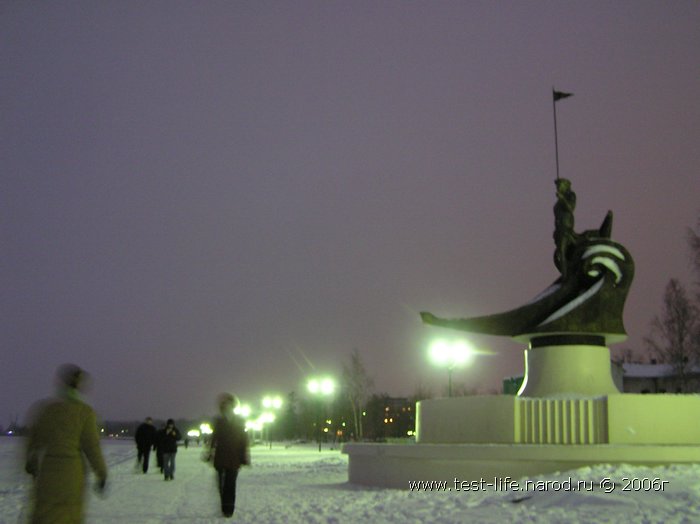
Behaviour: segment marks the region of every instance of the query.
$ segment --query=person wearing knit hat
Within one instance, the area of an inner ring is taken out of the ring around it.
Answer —
[[[34,478],[33,493],[32,523],[59,522],[82,523],[84,516],[83,506],[87,481],[87,472],[84,466],[84,457],[97,478],[95,487],[100,492],[104,491],[107,477],[107,469],[100,446],[96,415],[93,409],[81,399],[81,393],[86,385],[87,373],[75,364],[65,364],[58,368],[56,375],[58,390],[57,398],[41,402],[29,412],[29,436],[27,440],[25,470]]]

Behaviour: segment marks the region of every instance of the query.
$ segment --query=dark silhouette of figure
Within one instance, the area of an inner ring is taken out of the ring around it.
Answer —
[[[248,442],[243,420],[232,412],[238,400],[232,395],[225,392],[219,396],[218,401],[220,414],[215,421],[210,444],[209,460],[213,459],[213,464],[217,474],[222,513],[226,517],[232,517],[235,509],[237,474],[241,466],[250,464]]]
[[[599,238],[607,239],[611,238],[613,216],[612,211],[608,211],[599,229],[586,230],[579,234],[575,232],[574,227],[575,222],[574,215],[576,204],[576,195],[571,188],[571,183],[568,179],[558,178],[555,182],[557,189],[556,194],[557,200],[554,206],[555,228],[553,236],[556,247],[554,255],[554,264],[560,272],[563,280],[572,275],[572,265],[576,248],[588,241]]]
[[[33,508],[31,522],[35,524],[64,522],[77,524],[83,522],[84,515],[83,510],[85,490],[87,482],[86,461],[97,477],[96,490],[104,491],[107,475],[107,469],[100,446],[96,415],[92,408],[81,399],[80,394],[87,382],[87,373],[77,366],[67,363],[59,368],[57,375],[59,389],[57,398],[42,402],[30,412],[30,430],[26,451],[26,470],[34,479]]]
[[[151,449],[155,447],[156,435],[157,430],[154,425],[151,417],[147,417],[143,423],[139,425],[135,433],[135,441],[137,448],[137,459],[138,463],[142,468],[143,474],[147,473],[149,465],[149,460]]]
[[[156,453],[157,466],[162,474],[163,472],[163,446],[165,431],[165,426],[156,431],[155,435],[154,446]]]
[[[163,472],[166,481],[170,480],[174,480],[175,464],[175,459],[177,451],[177,443],[181,438],[180,431],[175,427],[173,419],[168,419],[162,439],[163,465]]]

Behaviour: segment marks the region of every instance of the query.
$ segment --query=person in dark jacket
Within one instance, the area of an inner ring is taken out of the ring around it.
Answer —
[[[175,458],[177,451],[177,443],[181,438],[181,432],[175,427],[173,419],[168,419],[161,442],[163,457],[163,472],[166,481],[174,479],[175,465]]]
[[[156,434],[156,430],[151,417],[147,417],[143,423],[139,425],[135,433],[135,441],[137,448],[137,457],[138,465],[142,466],[143,474],[147,473],[149,465],[149,460],[151,449],[155,447]]]
[[[237,400],[232,394],[224,393],[219,396],[218,400],[220,415],[215,421],[210,446],[209,458],[213,458],[213,464],[217,472],[222,514],[226,517],[232,517],[235,509],[236,485],[239,468],[243,465],[250,465],[248,441],[245,431],[244,422],[241,418],[233,413],[234,406],[237,405]]]
[[[154,448],[156,452],[157,466],[162,474],[163,472],[163,443],[165,432],[165,427],[160,427],[162,428],[156,430],[154,444]]]

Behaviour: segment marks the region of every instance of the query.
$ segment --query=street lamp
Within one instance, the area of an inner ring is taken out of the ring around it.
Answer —
[[[251,409],[249,405],[245,404],[238,404],[233,410],[234,414],[238,415],[245,419],[247,419],[251,414]]]
[[[272,449],[271,429],[269,425],[277,418],[272,411],[281,409],[283,401],[281,396],[276,395],[274,396],[265,396],[262,400],[262,405],[264,409],[271,410],[262,414],[261,418],[264,424],[268,424],[267,429],[269,448]]]
[[[262,400],[262,404],[264,408],[269,409],[280,409],[283,403],[283,400],[281,396],[275,395],[277,396],[265,396]]]
[[[334,394],[335,388],[335,383],[333,379],[328,377],[323,377],[321,378],[313,378],[308,381],[307,386],[308,391],[314,395],[323,396],[330,396]]]
[[[319,453],[321,452],[322,430],[322,414],[321,412],[324,399],[330,398],[334,394],[336,386],[334,380],[329,377],[319,377],[315,378],[311,378],[307,383],[307,389],[314,397],[318,399],[317,428]]]
[[[455,367],[464,365],[472,360],[475,352],[471,345],[464,341],[460,340],[450,342],[443,340],[437,340],[430,345],[430,358],[433,363],[442,367],[446,367],[448,371],[448,397],[452,397],[452,372]]]

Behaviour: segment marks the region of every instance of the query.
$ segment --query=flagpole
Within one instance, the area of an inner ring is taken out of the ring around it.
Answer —
[[[553,86],[552,89],[553,111],[554,121],[555,147],[556,169],[556,179],[559,180],[559,169],[558,146],[558,135],[557,128],[556,107],[556,103],[558,100],[572,96],[572,94],[570,93],[556,91]]]
[[[558,148],[558,139],[557,126],[556,109],[556,105],[555,90],[553,86],[552,88],[553,113],[554,119],[554,124],[555,146],[556,172],[556,179],[559,179],[559,169]]]

